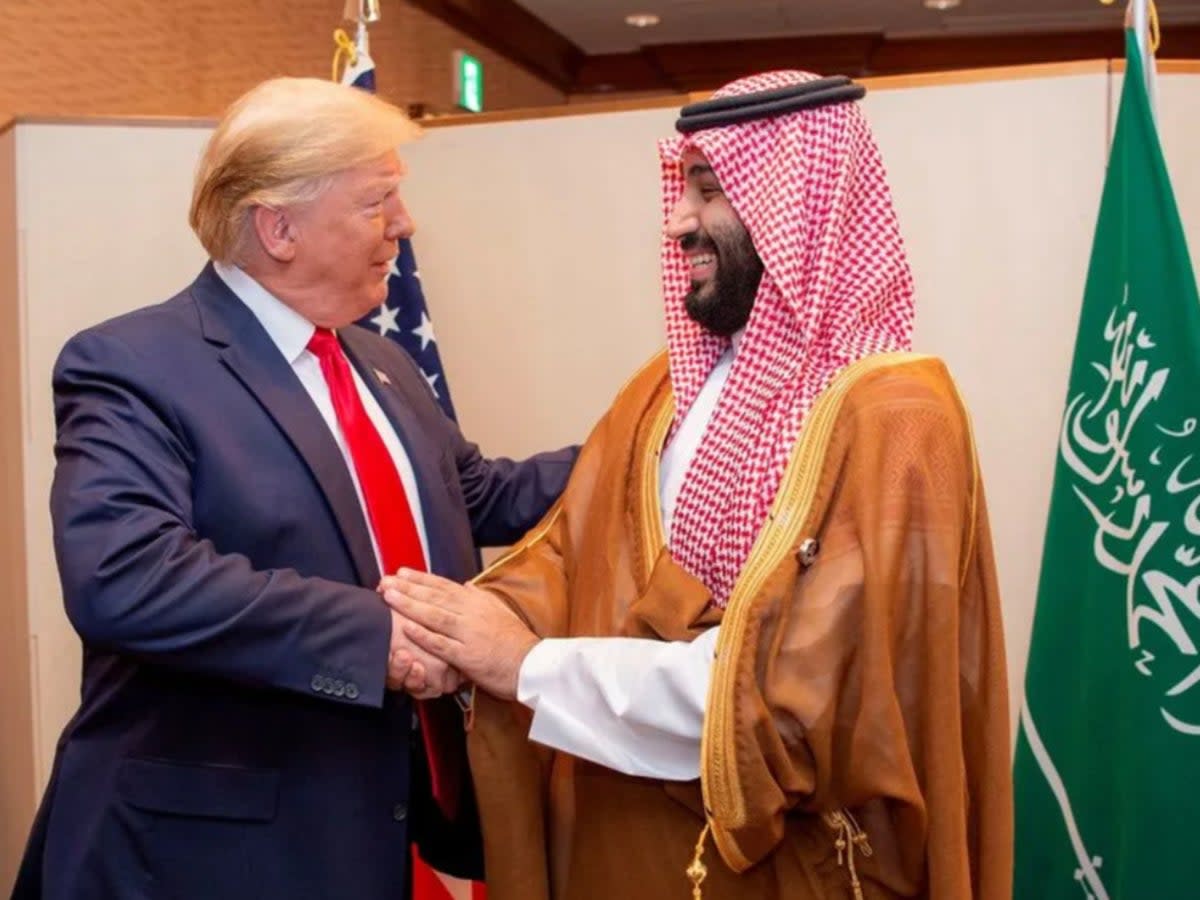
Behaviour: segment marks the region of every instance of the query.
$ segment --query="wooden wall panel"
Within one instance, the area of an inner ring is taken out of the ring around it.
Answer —
[[[0,114],[55,115],[163,115],[213,117],[249,86],[272,75],[329,76],[333,47],[331,32],[342,23],[343,0],[170,0],[60,0],[51,4],[34,0],[6,0],[0,4]],[[421,103],[434,112],[450,110],[452,102],[452,50],[465,48],[485,64],[485,107],[490,110],[564,103],[563,92],[432,16],[399,0],[383,3],[383,20],[371,27],[372,55],[377,60],[379,93],[402,105]]]

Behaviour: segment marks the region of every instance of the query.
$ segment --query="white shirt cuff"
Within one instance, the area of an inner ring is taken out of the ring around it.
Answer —
[[[517,699],[535,712],[529,739],[630,775],[684,781],[699,778],[701,733],[718,628],[712,628],[690,643],[628,638],[579,638],[542,640],[525,658],[519,674]]]

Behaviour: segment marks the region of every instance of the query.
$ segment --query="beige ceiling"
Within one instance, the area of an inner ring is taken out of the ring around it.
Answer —
[[[515,0],[519,4],[589,54],[635,51],[640,45],[716,41],[845,32],[882,32],[894,37],[943,34],[983,34],[1121,27],[1125,3],[1103,6],[1099,0],[963,0],[957,9],[940,13],[926,9],[921,0]],[[1200,24],[1200,0],[1158,0],[1157,5],[1165,30],[1172,24]],[[652,28],[635,29],[623,23],[625,15],[640,12],[656,13],[662,21]]]

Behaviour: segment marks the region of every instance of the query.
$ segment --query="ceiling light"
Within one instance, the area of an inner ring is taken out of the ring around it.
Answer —
[[[924,6],[928,9],[938,11],[944,11],[956,8],[961,5],[961,0],[923,0]]]
[[[626,16],[624,21],[628,25],[633,27],[642,28],[650,27],[659,24],[660,20],[658,15],[651,13],[634,13]]]

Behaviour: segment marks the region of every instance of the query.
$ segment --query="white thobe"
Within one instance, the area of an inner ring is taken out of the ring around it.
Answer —
[[[518,700],[534,712],[530,735],[531,740],[627,774],[679,781],[696,780],[700,771],[700,744],[706,699],[719,627],[711,628],[692,642],[667,642],[650,639],[613,637],[543,639],[525,658],[519,673]],[[660,459],[660,507],[668,543],[680,489],[728,378],[736,349],[738,334],[731,348],[719,359]]]

